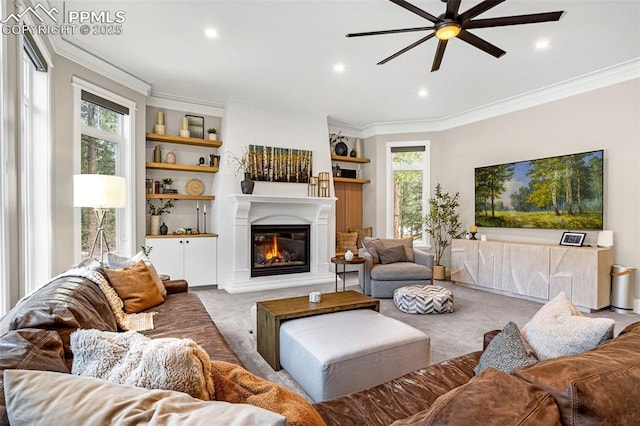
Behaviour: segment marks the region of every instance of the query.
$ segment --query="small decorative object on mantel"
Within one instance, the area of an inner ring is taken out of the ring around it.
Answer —
[[[159,135],[164,135],[165,133],[164,114],[162,111],[158,111],[157,114],[157,121],[154,127],[154,132]]]
[[[154,149],[153,156],[155,164],[156,163],[162,163],[162,153],[161,149],[159,145],[156,145]]]
[[[210,128],[207,130],[208,134],[208,139],[214,141],[218,140],[217,139],[217,129],[215,128]]]
[[[357,155],[355,148],[354,148],[350,151],[349,156],[356,159]]]
[[[470,227],[470,231],[471,235],[469,239],[472,240],[476,240],[477,228],[478,227],[474,225]]]
[[[166,155],[166,163],[171,164],[175,164],[176,162],[176,155],[171,151],[169,151]]]
[[[243,194],[252,194],[254,189],[255,183],[251,178],[251,174],[247,172],[244,173],[244,178],[241,182],[241,189]]]
[[[235,169],[236,173],[242,171],[244,174],[244,178],[241,182],[241,189],[243,194],[252,194],[255,184],[252,179],[250,171],[251,167],[249,149],[246,147],[242,149],[240,156],[235,155],[234,153],[230,153],[229,158],[229,162]]]
[[[308,189],[308,196],[311,197],[317,197],[318,195],[318,177],[312,176],[309,178]]]
[[[168,228],[164,222],[163,222],[161,226],[159,228],[160,235],[167,235],[168,231]]]
[[[329,172],[320,172],[318,178],[318,193],[319,197],[330,197],[330,184],[329,186],[330,181]]]
[[[182,120],[182,126],[179,132],[179,135],[182,137],[190,137],[189,124],[188,119],[185,115]]]

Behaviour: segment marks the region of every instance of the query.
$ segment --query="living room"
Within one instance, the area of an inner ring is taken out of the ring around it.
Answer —
[[[632,267],[640,266],[639,232],[640,84],[639,10],[636,2],[589,2],[588,6],[565,2],[506,2],[486,17],[566,10],[559,22],[486,30],[487,39],[509,52],[499,60],[455,39],[451,42],[437,72],[428,73],[437,43],[433,40],[379,67],[374,62],[418,39],[416,35],[398,39],[388,36],[345,38],[345,33],[419,25],[421,18],[390,2],[312,2],[304,7],[283,2],[235,6],[228,2],[195,2],[178,17],[177,10],[186,8],[170,2],[155,6],[142,2],[2,2],[2,18],[37,6],[60,14],[83,10],[111,12],[110,25],[122,25],[123,35],[35,34],[34,41],[46,65],[46,87],[35,76],[33,90],[45,90],[48,116],[34,120],[31,137],[39,143],[25,152],[21,118],[24,114],[22,86],[23,37],[9,31],[2,34],[2,118],[0,248],[1,314],[8,312],[19,300],[81,261],[79,209],[74,206],[73,175],[80,173],[80,126],[78,102],[84,90],[115,102],[128,108],[127,208],[122,211],[127,226],[118,238],[118,252],[131,257],[146,243],[150,228],[145,184],[155,143],[147,142],[147,133],[154,133],[159,111],[165,113],[166,135],[178,135],[185,115],[204,117],[204,129],[216,127],[222,146],[216,150],[186,149],[182,154],[196,165],[199,156],[215,152],[222,157],[217,174],[203,178],[206,193],[216,197],[207,204],[206,230],[216,234],[216,286],[230,292],[253,291],[311,283],[291,277],[273,280],[250,278],[246,259],[234,254],[240,235],[235,227],[242,176],[228,160],[251,144],[313,151],[313,175],[332,170],[330,134],[340,132],[349,137],[349,151],[358,137],[369,162],[361,167],[359,176],[371,182],[362,186],[362,226],[373,226],[375,236],[391,238],[387,154],[391,142],[418,142],[428,146],[427,199],[438,182],[448,193],[460,192],[460,215],[465,231],[475,224],[475,168],[599,150],[604,151],[603,228],[586,230],[585,245],[596,246],[599,230],[613,230],[616,263]],[[477,231],[489,241],[558,244],[565,229],[481,228]],[[334,283],[331,257],[335,252],[336,219],[330,214],[317,236],[315,283]],[[257,181],[253,196],[307,198],[307,184]],[[195,202],[178,200],[172,213],[163,217],[171,232],[195,225]],[[225,38],[240,37],[252,26],[267,32],[258,16],[273,20],[273,39],[245,33],[238,45],[224,45]],[[533,52],[532,43],[544,34],[546,28],[553,36],[547,52]],[[303,33],[307,24],[322,34],[301,40],[311,47],[295,46],[296,30]],[[594,19],[613,7],[623,24],[603,23]],[[153,175],[160,179],[170,174],[181,192],[189,178],[163,171]],[[443,2],[423,1],[418,6],[435,14],[445,9]],[[614,46],[590,44],[609,36],[606,30],[616,34]],[[203,38],[205,24],[217,27],[218,38]],[[241,67],[251,70],[252,88],[239,76]],[[635,274],[634,299],[640,299],[640,274]],[[339,57],[346,67],[341,75],[332,69]],[[298,55],[287,60],[278,50],[289,49]],[[254,10],[240,26],[241,14]],[[429,90],[425,97],[417,94],[419,87]],[[343,54],[328,51],[344,45]],[[170,145],[163,144],[163,162]],[[448,251],[443,263],[452,266]],[[31,26],[38,18],[25,16]],[[461,11],[472,6],[462,1]],[[286,20],[295,21],[287,31]]]

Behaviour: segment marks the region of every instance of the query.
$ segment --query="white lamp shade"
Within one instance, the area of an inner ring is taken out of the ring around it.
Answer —
[[[126,205],[126,182],[124,177],[110,175],[90,174],[81,174],[79,175],[74,175],[74,207],[81,207],[108,208],[124,208]]]
[[[599,232],[597,240],[597,246],[600,247],[613,247],[614,243],[614,240],[613,231],[609,230],[604,230],[600,232]]]

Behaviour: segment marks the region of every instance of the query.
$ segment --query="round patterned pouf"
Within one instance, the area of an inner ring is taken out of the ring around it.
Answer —
[[[449,313],[454,311],[454,297],[453,292],[445,288],[433,285],[412,285],[399,288],[394,291],[394,302],[398,309],[406,313],[419,314],[442,313]]]

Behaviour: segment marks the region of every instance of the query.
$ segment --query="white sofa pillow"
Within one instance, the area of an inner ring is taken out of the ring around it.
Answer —
[[[565,293],[561,292],[554,298],[544,305],[522,329],[522,334],[534,350],[539,360],[577,354],[591,349],[612,338],[615,324],[614,320],[606,318],[591,318],[583,316],[568,299]]]

